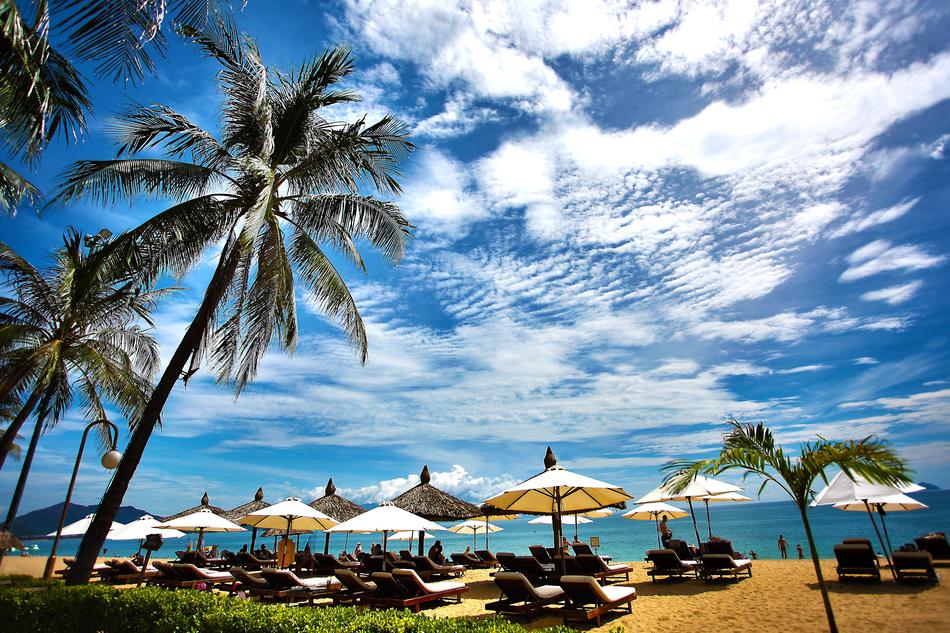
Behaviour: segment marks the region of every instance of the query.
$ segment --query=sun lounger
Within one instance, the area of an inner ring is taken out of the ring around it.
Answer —
[[[495,556],[488,550],[475,550],[475,554],[479,559],[493,567],[499,567],[499,562]]]
[[[653,568],[647,571],[647,575],[651,576],[651,580],[655,583],[658,576],[673,577],[680,579],[684,576],[689,575],[699,578],[700,566],[696,561],[682,561],[674,550],[670,549],[661,549],[659,550],[649,550],[646,552],[648,560],[653,563]]]
[[[701,544],[700,549],[702,555],[711,554],[725,554],[735,559],[742,557],[736,552],[735,552],[730,541],[726,540],[719,540],[717,541],[710,541]]]
[[[546,607],[564,599],[565,595],[564,591],[560,586],[551,585],[533,586],[523,574],[512,572],[498,572],[494,579],[502,594],[499,600],[486,604],[484,608],[506,615],[525,615],[530,618],[539,613]]]
[[[509,570],[524,574],[533,584],[537,585],[550,584],[557,581],[560,576],[558,569],[555,564],[543,565],[533,556],[517,556],[512,561],[512,568]]]
[[[171,564],[163,561],[153,561],[152,565],[158,570],[158,574],[147,580],[147,584],[163,587],[174,588],[180,586],[181,579]]]
[[[399,550],[399,557],[403,560],[409,562],[413,562],[413,554],[408,550]]]
[[[427,579],[433,577],[458,577],[463,575],[465,571],[465,566],[456,564],[450,565],[441,565],[436,563],[426,556],[414,556],[412,561],[416,570],[420,576]]]
[[[674,550],[679,558],[683,561],[696,559],[695,554],[686,542],[678,539],[671,539],[667,541],[667,548]]]
[[[221,570],[228,562],[223,558],[210,559],[201,552],[193,552],[194,556],[192,561],[186,561],[198,567],[204,567]]]
[[[893,569],[898,581],[903,582],[909,580],[923,580],[938,583],[939,578],[934,567],[932,558],[929,552],[910,552],[894,551],[892,557]]]
[[[351,604],[355,605],[372,598],[377,593],[377,587],[375,583],[371,581],[363,581],[354,571],[347,569],[339,569],[334,572],[336,577],[342,585],[342,588],[333,595],[333,604]]]
[[[543,565],[551,565],[555,562],[546,548],[540,545],[532,545],[528,547],[531,555]]]
[[[845,538],[842,542],[843,544],[864,545],[873,550],[874,548],[870,539],[864,538]]]
[[[491,567],[492,565],[481,560],[473,554],[469,553],[452,553],[450,557],[454,564],[463,566],[467,569],[482,569]]]
[[[310,604],[317,598],[330,598],[341,588],[341,583],[335,578],[330,577],[308,578],[302,579],[291,571],[271,568],[262,568],[261,574],[267,585],[266,597],[276,600],[291,600],[303,598]]]
[[[594,619],[599,627],[602,615],[611,611],[624,608],[632,614],[632,603],[637,597],[635,589],[631,587],[601,586],[593,577],[571,575],[560,578],[560,585],[567,597],[568,601],[567,606],[559,611],[565,623],[569,620],[580,620],[587,621]]]
[[[190,563],[171,564],[175,572],[181,581],[187,586],[196,586],[204,582],[209,588],[216,585],[230,584],[234,582],[234,578],[228,571],[216,571],[198,567]]]
[[[591,575],[605,580],[612,579],[619,581],[621,577],[627,582],[629,579],[629,574],[634,568],[623,564],[607,564],[601,557],[591,554],[584,554],[573,557],[573,560],[578,564],[584,575]]]
[[[231,591],[232,594],[242,591],[246,592],[248,596],[260,598],[267,590],[267,582],[261,577],[253,574],[240,566],[236,566],[229,569],[236,582]]]
[[[102,577],[109,582],[119,584],[137,582],[142,575],[142,567],[135,564],[129,559],[109,561],[105,563],[113,569],[108,575],[104,572]],[[145,571],[144,579],[147,579],[159,575],[159,571],[150,565]]]
[[[451,598],[460,603],[462,599],[461,595],[469,590],[464,583],[451,581],[431,582],[425,582],[414,569],[394,569],[391,576],[401,585],[407,594],[417,598],[428,598],[423,601],[438,600],[445,600]],[[418,603],[415,603],[417,608],[414,610],[418,611]]]
[[[103,564],[94,564],[91,576],[94,577],[101,577],[103,573],[108,574],[113,570],[109,565]],[[66,566],[65,569],[58,570],[54,573],[58,575],[66,575],[71,567],[75,563],[75,559],[71,558],[64,558],[63,561]]]
[[[839,583],[849,577],[861,576],[866,577],[871,577],[879,581],[881,580],[877,557],[871,548],[862,544],[840,544],[834,546],[834,552],[837,563],[836,569],[839,579]]]
[[[701,569],[701,575],[707,580],[716,577],[722,578],[730,575],[734,580],[738,581],[740,574],[745,573],[748,577],[752,577],[752,561],[744,559],[733,559],[731,556],[723,554],[709,554],[703,556],[700,561]]]
[[[240,562],[240,566],[248,570],[258,570],[263,567],[272,565],[273,561],[261,559],[247,552],[238,552],[236,555],[237,560]]]
[[[508,552],[497,552],[496,559],[504,571],[517,571],[516,559],[517,557],[514,553]]]
[[[950,546],[945,535],[939,534],[932,534],[916,538],[915,542],[920,550],[930,553],[933,561],[946,561],[950,560]]]
[[[384,607],[411,608],[414,612],[418,612],[422,604],[452,598],[461,600],[460,594],[468,589],[463,583],[451,582],[424,583],[412,569],[394,569],[392,573],[382,572],[373,572],[372,581],[376,586],[376,592],[371,596],[364,598],[361,603],[373,607]],[[396,574],[412,574],[425,589],[420,590],[413,579],[410,589],[396,578]]]
[[[313,555],[316,563],[314,569],[318,574],[331,575],[338,569],[344,569],[355,570],[360,568],[361,564],[347,561],[346,562],[339,560],[335,555],[317,553]]]

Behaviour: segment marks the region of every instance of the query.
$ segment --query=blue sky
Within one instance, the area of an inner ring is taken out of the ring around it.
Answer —
[[[395,270],[370,256],[368,276],[346,270],[369,330],[369,362],[362,368],[340,332],[307,309],[300,310],[302,340],[294,357],[272,352],[240,401],[204,374],[173,394],[125,501],[161,514],[193,505],[206,489],[217,506],[237,506],[263,484],[268,498],[317,496],[331,475],[342,492],[363,503],[388,499],[407,487],[426,462],[442,488],[477,501],[540,470],[545,446],[551,443],[564,464],[643,494],[660,482],[659,467],[670,458],[708,456],[716,447],[726,416],[769,423],[785,442],[880,435],[897,445],[923,480],[950,485],[950,379],[947,338],[950,171],[950,8],[943,2],[653,2],[630,6],[617,2],[405,2],[271,3],[252,0],[238,16],[239,26],[259,40],[266,62],[283,69],[338,42],[351,45],[360,67],[351,84],[364,95],[364,103],[336,111],[341,120],[392,112],[411,124],[418,150],[407,163],[399,205],[418,228],[406,260]],[[155,78],[127,87],[98,82],[93,93],[96,117],[82,143],[51,146],[33,179],[48,189],[71,160],[113,155],[105,124],[130,101],[168,104],[207,129],[216,129],[214,66],[175,41]],[[130,208],[103,209],[83,204],[0,221],[2,239],[35,261],[58,244],[64,227],[122,230],[162,209],[162,201],[140,201]],[[43,439],[22,509],[33,509],[61,501],[82,425],[76,412]],[[157,312],[156,334],[167,358],[190,319],[216,256],[212,251]],[[109,476],[90,459],[81,472],[75,501],[95,504]],[[12,489],[15,468],[0,473],[0,490]]]

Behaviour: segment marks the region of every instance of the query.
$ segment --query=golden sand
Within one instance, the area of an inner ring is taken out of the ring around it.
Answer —
[[[600,628],[582,627],[586,630],[605,631],[619,627],[626,631],[686,633],[692,631],[743,631],[767,633],[810,632],[828,630],[811,562],[760,560],[753,564],[753,578],[744,578],[738,582],[716,581],[710,583],[694,580],[651,583],[645,572],[647,565],[637,562],[629,585],[636,587],[638,598],[634,603],[633,613],[607,616]],[[888,571],[884,572],[885,582],[879,583],[850,582],[841,587],[835,582],[834,561],[824,561],[823,565],[839,627],[842,632],[870,633],[880,631],[919,631],[930,633],[950,631],[950,588],[946,585],[899,585],[891,580]],[[470,589],[462,603],[426,609],[422,612],[432,616],[481,618],[492,617],[484,608],[485,603],[497,599],[498,592],[486,571],[469,571],[464,578]],[[45,557],[6,557],[0,569],[1,574],[23,573],[38,576],[42,574]],[[561,623],[560,618],[544,615],[527,624],[530,629]],[[938,569],[950,583],[950,567]]]

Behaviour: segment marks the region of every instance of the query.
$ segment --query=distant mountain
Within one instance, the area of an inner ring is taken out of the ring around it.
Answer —
[[[940,490],[940,487],[934,484],[925,482],[920,482],[917,484],[928,490]]]
[[[13,532],[21,538],[43,536],[57,529],[60,515],[63,507],[63,502],[18,516],[15,521]],[[82,505],[71,503],[67,515],[65,525],[72,523],[96,511],[98,505]],[[141,509],[131,506],[120,506],[114,521],[124,524],[136,519],[145,514],[152,514]]]

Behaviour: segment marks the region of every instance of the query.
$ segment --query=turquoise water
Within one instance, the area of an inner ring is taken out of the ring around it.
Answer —
[[[755,550],[761,558],[778,558],[777,537],[782,533],[788,542],[790,556],[796,556],[795,546],[800,543],[808,556],[804,530],[797,510],[791,502],[721,503],[710,506],[714,535],[730,539],[737,551]],[[622,518],[619,514],[579,526],[582,540],[597,535],[601,541],[600,552],[619,560],[642,560],[644,550],[657,547],[655,527],[653,521],[635,521]],[[950,490],[916,493],[912,496],[931,507],[922,511],[889,513],[886,518],[888,531],[895,548],[924,533],[950,530]],[[866,513],[840,511],[829,507],[812,508],[809,515],[820,555],[824,558],[833,557],[832,546],[847,537],[868,537],[881,550]],[[530,544],[552,545],[551,526],[529,525],[527,517],[517,520],[497,523],[504,531],[490,535],[490,549],[526,553]],[[229,534],[208,534],[204,542],[235,551],[250,540],[250,532]],[[446,552],[459,551],[472,544],[472,537],[446,533],[439,534]],[[692,523],[688,517],[669,522],[675,537],[695,542]],[[135,551],[138,544],[126,541],[106,541],[109,555],[125,555]],[[175,550],[184,548],[190,537],[168,540],[159,555],[171,556]],[[380,535],[352,535],[349,540],[349,551],[359,541],[365,549],[375,540],[380,540]],[[79,543],[78,538],[61,541],[59,554],[64,557],[73,554]],[[26,543],[39,546],[34,555],[48,555],[51,544],[50,539]],[[704,508],[697,506],[700,535],[706,540],[707,532]],[[335,553],[344,548],[344,535],[334,534],[331,538],[331,551]],[[324,540],[323,532],[309,536],[312,549],[322,551]],[[406,548],[406,543],[397,541],[390,544],[390,549]],[[484,546],[484,536],[478,536],[479,549]],[[301,537],[301,548],[307,541],[307,535]],[[272,538],[267,543],[270,548],[274,545]]]

